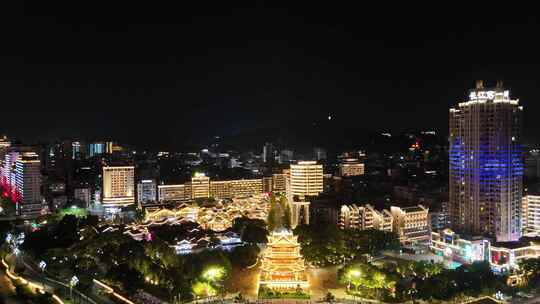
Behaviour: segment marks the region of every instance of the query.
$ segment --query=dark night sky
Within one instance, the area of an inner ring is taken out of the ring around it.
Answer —
[[[523,7],[522,11],[499,7],[477,9],[472,7],[415,6],[397,7],[390,4],[383,8],[344,6],[330,1],[297,3],[252,1],[243,6],[237,1],[189,1],[197,4],[157,5],[150,1],[116,6],[87,2],[75,5],[70,2],[58,4],[43,1],[37,4],[26,3],[19,8],[25,16],[15,18],[4,31],[4,57],[0,57],[0,90],[3,114],[0,120],[0,132],[30,140],[64,136],[105,137],[142,145],[180,146],[202,136],[219,135],[228,136],[276,128],[293,134],[300,126],[323,120],[332,112],[334,130],[347,129],[351,141],[356,134],[382,130],[396,131],[434,128],[446,133],[449,107],[464,98],[475,79],[504,80],[525,107],[525,137],[533,140],[540,129],[539,106],[540,65],[538,61],[540,28],[533,8]]]

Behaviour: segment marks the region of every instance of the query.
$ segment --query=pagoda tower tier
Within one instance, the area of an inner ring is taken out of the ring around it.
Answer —
[[[296,238],[290,230],[283,229],[283,230],[272,232],[269,238],[268,243],[263,255],[259,285],[274,289],[284,290],[301,288],[305,289],[309,287],[303,258],[300,253],[300,246]]]

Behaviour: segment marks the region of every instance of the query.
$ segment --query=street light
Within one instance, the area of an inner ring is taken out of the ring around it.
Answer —
[[[74,287],[79,283],[79,279],[74,275],[71,279],[69,284],[70,286],[70,299],[74,300],[73,299],[72,292],[73,287]]]
[[[213,282],[222,279],[225,273],[225,269],[221,267],[217,266],[214,266],[207,269],[203,272],[202,277],[207,280]]]
[[[223,267],[219,266],[212,266],[208,268],[203,272],[202,277],[206,280],[212,282],[220,282],[219,287],[221,292],[223,292],[223,287],[221,283],[222,278],[223,279],[226,270]]]
[[[45,261],[42,260],[41,262],[40,260],[39,267],[43,273],[43,271],[44,271],[47,265]]]
[[[361,276],[361,271],[358,269],[351,269],[347,272],[347,276],[349,281],[349,284],[348,288],[350,292],[351,281],[352,283],[353,278],[359,279]],[[354,292],[352,293],[353,299],[354,302],[356,296]]]

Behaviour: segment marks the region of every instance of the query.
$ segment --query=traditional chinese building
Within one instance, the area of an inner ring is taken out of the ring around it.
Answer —
[[[294,236],[290,230],[274,231],[269,237],[267,247],[263,256],[262,263],[259,286],[264,286],[272,289],[285,290],[292,290],[300,288],[306,290],[309,286],[305,269],[304,260],[300,253],[300,246],[297,240],[297,236]]]

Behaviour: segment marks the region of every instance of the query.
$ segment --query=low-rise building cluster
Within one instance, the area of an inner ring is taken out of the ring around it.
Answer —
[[[171,209],[167,208],[146,208],[145,224],[156,223],[166,223],[173,224],[182,221],[189,221],[198,223],[204,229],[216,231],[223,231],[231,227],[235,219],[243,216],[248,218],[266,220],[268,213],[268,202],[262,195],[246,198],[237,198],[230,200],[219,200],[214,204],[207,206],[199,206],[194,203],[185,203]]]
[[[367,204],[363,206],[353,205],[344,205],[341,207],[339,224],[341,228],[348,229],[374,229],[396,233],[401,243],[405,245],[420,244],[428,244],[431,238],[430,231],[430,224],[428,214],[428,208],[421,205],[409,207],[402,207],[392,206],[390,210],[377,210],[371,205]]]

